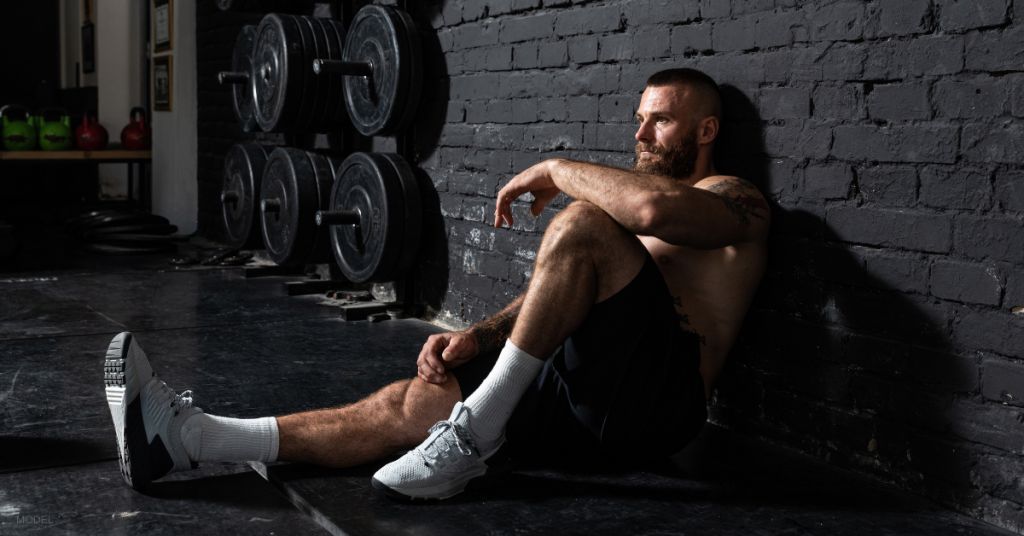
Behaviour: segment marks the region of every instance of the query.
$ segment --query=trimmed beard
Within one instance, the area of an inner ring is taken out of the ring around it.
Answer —
[[[661,150],[655,145],[638,142],[635,148],[635,160],[632,170],[638,173],[667,176],[678,179],[684,179],[691,176],[694,172],[698,155],[698,147],[696,143],[696,132],[692,131],[677,143],[665,150]],[[641,157],[643,150],[661,156],[661,158]]]

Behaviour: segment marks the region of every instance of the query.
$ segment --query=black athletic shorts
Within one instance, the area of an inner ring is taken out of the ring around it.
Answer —
[[[510,418],[506,431],[510,455],[521,458],[553,451],[564,453],[598,452],[631,460],[660,459],[676,453],[697,436],[707,418],[705,390],[700,371],[700,342],[697,336],[681,329],[669,290],[653,258],[649,254],[640,273],[620,292],[593,306],[581,325],[546,362],[538,378],[527,391]],[[476,389],[494,366],[500,352],[481,355],[451,372],[457,377],[464,400]]]

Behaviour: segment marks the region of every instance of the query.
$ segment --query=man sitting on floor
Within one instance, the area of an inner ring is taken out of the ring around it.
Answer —
[[[359,465],[412,447],[403,457],[379,469],[372,485],[398,499],[444,499],[463,491],[471,481],[507,468],[509,459],[532,454],[600,452],[629,459],[663,458],[680,450],[697,435],[706,420],[706,401],[739,330],[764,271],[770,212],[757,188],[740,178],[718,175],[711,158],[721,116],[721,98],[715,81],[697,70],[671,69],[650,76],[637,112],[636,159],[632,171],[583,162],[548,159],[512,179],[498,194],[495,225],[512,224],[511,203],[529,191],[534,197],[531,213],[536,217],[560,191],[576,200],[553,219],[544,235],[526,292],[498,314],[464,331],[430,336],[418,357],[418,378],[396,382],[355,404],[279,417],[236,419],[204,414],[191,406],[190,392],[177,394],[157,378],[134,336],[122,332],[109,345],[105,365],[107,398],[114,419],[123,476],[136,490],[171,472],[189,469],[204,461],[286,460],[340,467]]]

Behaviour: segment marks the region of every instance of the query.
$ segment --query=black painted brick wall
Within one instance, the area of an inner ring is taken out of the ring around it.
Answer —
[[[1024,363],[1024,316],[1011,311],[1024,301],[1024,28],[1015,18],[1013,0],[686,1],[451,0],[414,8],[424,42],[427,79],[415,136],[419,165],[430,176],[423,259],[415,277],[417,291],[443,322],[462,327],[492,314],[525,289],[542,232],[565,198],[537,220],[527,215],[527,199],[516,204],[516,228],[495,230],[491,225],[496,191],[514,174],[547,157],[569,157],[625,166],[632,164],[633,113],[648,75],[664,67],[689,66],[705,70],[724,86],[727,117],[716,157],[721,171],[744,176],[758,184],[771,200],[774,216],[769,269],[712,401],[712,420],[920,493],[961,511],[1019,531],[1024,530]]]

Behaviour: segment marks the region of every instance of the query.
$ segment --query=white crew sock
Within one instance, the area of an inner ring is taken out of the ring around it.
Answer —
[[[544,360],[535,358],[520,349],[508,339],[492,370],[477,389],[464,401],[464,406],[470,411],[472,432],[480,439],[491,440],[498,438],[502,433],[506,423],[525,391],[536,378],[544,365]]]
[[[276,461],[279,447],[279,433],[276,418],[272,417],[249,419],[226,418],[202,413],[197,413],[182,424],[180,436],[189,459],[196,462],[217,461],[252,461],[271,462]]]

